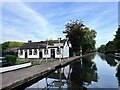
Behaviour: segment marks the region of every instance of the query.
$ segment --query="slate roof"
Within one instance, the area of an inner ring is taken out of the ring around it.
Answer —
[[[46,48],[46,44],[42,44],[41,42],[33,42],[29,43],[25,43],[18,49],[33,49]]]
[[[13,48],[8,48],[7,51],[10,52],[17,52],[17,51],[19,47],[15,47]]]
[[[47,43],[46,45],[47,41],[41,41],[39,42],[31,42],[25,43],[18,49],[37,49],[46,48]],[[52,41],[48,41],[48,45],[50,45],[54,47],[53,45],[56,43],[60,43],[59,42],[58,40],[50,40]],[[61,44],[62,42],[64,46],[66,39],[64,39],[60,41]],[[69,45],[69,44],[68,43],[68,45]]]

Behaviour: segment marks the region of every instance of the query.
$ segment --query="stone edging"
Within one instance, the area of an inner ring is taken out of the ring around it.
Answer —
[[[0,73],[6,72],[18,69],[27,67],[32,65],[30,61],[29,63],[28,63],[17,65],[5,67],[1,67],[0,69]]]

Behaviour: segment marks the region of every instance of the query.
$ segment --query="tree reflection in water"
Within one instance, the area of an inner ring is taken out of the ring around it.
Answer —
[[[74,88],[78,89],[85,90],[87,85],[91,84],[93,82],[91,81],[97,82],[98,80],[98,76],[96,71],[97,69],[96,64],[91,60],[93,60],[95,55],[90,55],[84,58],[80,61],[80,60],[76,62],[75,61],[72,65],[71,63],[72,71],[72,72],[70,76],[70,84],[71,88],[76,89]]]
[[[98,57],[94,59],[95,55],[96,54],[92,54],[84,57],[84,58],[77,60],[69,65],[68,65],[65,67],[58,69],[54,72],[48,75],[43,81],[41,79],[40,82],[39,81],[38,86],[45,81],[45,89],[52,90],[65,90],[63,89],[68,90],[86,90],[92,87],[88,87],[92,85],[94,86],[100,87],[105,87],[103,86],[107,87],[108,84],[107,84],[105,80],[108,80],[109,83],[109,80],[109,78],[113,78],[110,81],[110,83],[112,83],[114,84],[110,84],[114,86],[115,84],[116,86],[117,81],[116,79],[117,77],[119,85],[120,87],[120,62],[119,60],[117,65],[117,62],[113,57],[107,56],[103,54],[100,54],[98,53],[101,58],[101,59]],[[104,68],[99,67],[100,62],[104,62],[102,60],[107,61],[103,63],[108,66],[104,71]],[[115,72],[116,66],[117,68],[117,69],[116,77],[115,76],[116,75],[110,75],[112,76],[108,75]],[[106,70],[112,70],[111,69],[114,71],[111,71],[109,74],[104,72],[106,72]],[[96,60],[100,60],[99,62],[96,62]],[[98,74],[99,73],[99,82],[98,79]],[[93,82],[97,82],[96,85],[94,85],[95,83]],[[97,74],[97,68],[98,68],[98,73]],[[115,82],[114,81],[112,82],[112,80],[115,80],[116,80]],[[96,63],[98,66],[98,67],[97,66],[96,68]],[[100,79],[101,77],[101,81],[100,83]],[[102,86],[101,84],[102,82]],[[107,65],[108,64],[110,65]],[[104,74],[105,73],[105,76]],[[104,84],[106,85],[103,85]],[[40,87],[41,89],[41,86]]]
[[[99,52],[99,55],[101,59],[101,60],[105,60],[110,66],[116,66],[117,64],[117,62],[116,62],[114,57],[109,55],[101,54]]]
[[[94,58],[95,54],[91,55],[88,55],[87,57],[80,59],[75,62],[74,62],[71,64],[63,68],[59,69],[53,73],[48,76],[47,78],[52,78],[56,79],[56,80],[52,82],[54,86],[51,87],[56,87],[56,83],[56,81],[59,85],[59,89],[61,89],[61,86],[65,86],[62,84],[65,84],[66,82],[68,90],[70,89],[71,90],[87,90],[86,86],[87,87],[90,83],[91,85],[92,81],[97,82],[98,78],[97,71],[96,73],[97,69],[96,64],[92,61]],[[68,76],[66,75],[64,74],[68,74]],[[58,88],[58,86],[57,84],[57,86]],[[64,81],[65,80],[67,81]],[[60,83],[61,82],[63,83]]]
[[[117,62],[116,62],[114,57],[112,56],[107,55],[103,54],[98,53],[100,54],[99,55],[101,59],[101,60],[105,60],[110,66],[114,66],[114,68],[117,64]],[[116,70],[117,70],[116,76],[118,80],[119,85],[120,87],[120,61],[118,61],[119,63]]]

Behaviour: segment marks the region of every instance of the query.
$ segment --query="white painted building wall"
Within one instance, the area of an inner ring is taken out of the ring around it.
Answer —
[[[29,55],[29,48],[27,51],[27,58],[39,58],[39,49],[37,49],[37,53],[38,54],[34,55],[34,49],[32,49],[32,55]]]
[[[63,43],[54,43],[54,46],[63,46]]]
[[[55,48],[55,58],[62,58],[62,50],[63,51],[61,47],[61,51],[60,49],[61,53],[61,54],[57,54],[57,48]]]
[[[62,49],[61,47],[61,54],[57,54],[57,48],[55,48],[51,46],[50,47],[52,48],[48,48],[48,54],[46,55],[43,48],[42,50],[41,48],[42,54],[42,58],[47,58],[45,57],[49,58],[53,58],[51,56],[51,49],[54,49],[55,51],[55,58],[65,58],[69,57],[69,47],[66,41],[65,44],[63,47]],[[32,55],[29,55],[29,49],[25,50],[27,51],[27,58],[40,58],[40,54],[39,56],[40,52],[39,54],[40,50],[38,49],[37,48],[37,53],[38,54],[34,55],[34,49],[32,49]],[[25,51],[23,48],[23,53],[24,54],[20,55],[20,50],[18,50],[18,58],[25,58]],[[57,44],[56,42],[55,46],[59,46],[58,42]],[[62,45],[61,43],[60,45]]]
[[[48,54],[45,54],[45,49],[42,49],[42,54],[43,58],[47,58],[45,57],[50,58],[51,58],[51,49],[48,48]]]
[[[25,58],[25,54],[24,50],[22,50],[23,52],[22,56],[20,53],[20,50],[18,50],[18,58]]]
[[[67,42],[66,42],[63,48],[63,58],[65,58],[69,57],[69,46],[67,44]]]

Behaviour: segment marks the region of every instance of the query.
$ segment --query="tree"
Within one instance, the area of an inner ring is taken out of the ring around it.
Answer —
[[[106,53],[111,53],[120,52],[120,26],[119,24],[118,30],[116,32],[115,39],[114,37],[113,41],[109,41],[105,46],[104,44],[104,48],[102,44],[98,49],[99,52],[105,53],[108,54]]]
[[[83,52],[84,53],[95,51],[95,45],[96,41],[95,40],[96,34],[95,30],[90,30],[89,28],[85,27],[83,30],[83,31],[85,34],[83,40],[82,46]]]
[[[110,41],[106,44],[105,49],[105,53],[114,53],[116,49],[115,44],[114,46],[114,41]]]
[[[114,40],[115,46],[118,52],[120,52],[120,26],[119,24],[118,30],[116,32],[115,39]]]
[[[105,53],[105,46],[107,45],[102,45],[98,48],[98,52]]]
[[[62,32],[65,33],[67,38],[69,38],[70,43],[71,41],[73,52],[76,52],[74,53],[79,54],[81,49],[82,49],[83,53],[83,54],[94,50],[92,49],[95,49],[95,40],[94,40],[96,36],[96,34],[95,30],[90,30],[89,28],[85,27],[85,26],[82,21],[76,20],[77,21],[73,21],[71,20],[70,22],[65,25],[65,29],[66,27],[65,31]]]
[[[10,41],[6,41],[8,42],[5,42],[1,44],[2,46],[2,51],[6,51],[8,48],[19,47],[24,44],[23,43],[23,42]]]
[[[84,35],[83,36],[84,33],[82,29],[84,29],[81,27],[85,27],[84,26],[82,22],[77,20],[76,21],[72,21],[72,19],[69,24],[68,22],[65,26],[66,30],[62,32],[67,34],[66,37],[68,37],[70,42],[71,42],[73,48],[72,48],[74,53],[75,51],[76,53],[76,54],[80,51],[80,47],[83,39],[82,39]]]

